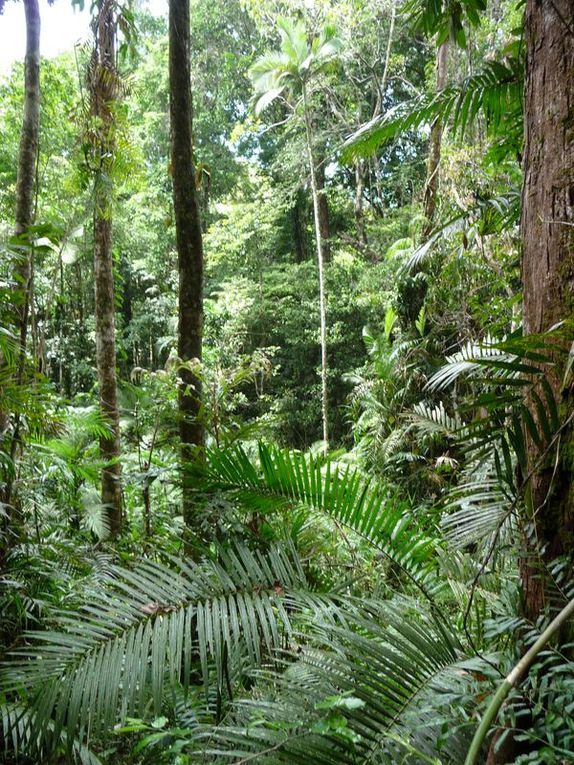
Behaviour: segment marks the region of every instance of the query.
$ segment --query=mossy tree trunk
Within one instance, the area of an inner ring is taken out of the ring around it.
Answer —
[[[33,248],[26,236],[34,220],[34,204],[39,143],[40,97],[40,17],[38,0],[24,0],[24,7],[26,23],[26,49],[24,69],[24,102],[22,126],[20,140],[17,177],[15,223],[14,232],[17,237],[22,237],[22,250],[15,267],[14,278],[16,288],[22,296],[16,307],[16,329],[19,342],[19,350],[16,364],[15,385],[22,385],[24,381],[26,360],[26,349],[30,304],[32,297]],[[8,470],[0,495],[0,499],[5,508],[1,523],[4,529],[0,529],[0,538],[9,534],[13,498],[15,467],[20,443],[21,420],[19,414],[15,415],[11,424],[9,412],[0,413],[0,435],[4,435],[13,468]],[[0,549],[0,559],[4,555]],[[0,367],[4,363],[0,358]]]
[[[191,496],[191,487],[186,465],[199,456],[204,443],[204,427],[201,414],[202,402],[202,388],[199,368],[202,352],[203,316],[203,247],[200,209],[196,185],[196,173],[193,155],[192,106],[190,51],[190,13],[189,0],[169,0],[169,55],[171,142],[171,161],[179,279],[178,353],[181,364],[179,371],[180,385],[178,393],[183,489],[183,507],[185,520],[195,533],[194,503]]]
[[[100,453],[104,464],[101,477],[101,499],[106,509],[111,536],[115,537],[121,528],[122,504],[120,451],[120,433],[116,376],[115,315],[112,233],[113,179],[115,145],[114,136],[114,109],[118,91],[118,78],[115,53],[116,23],[113,0],[100,0],[94,24],[95,46],[89,71],[90,101],[92,121],[95,178],[94,183],[94,213],[93,218],[96,352],[100,408],[110,426],[110,435],[100,438]]]
[[[432,124],[429,140],[429,153],[427,167],[427,174],[424,195],[424,221],[421,234],[423,242],[430,236],[435,220],[438,195],[443,126],[441,119],[437,117]],[[438,47],[436,58],[436,92],[444,89],[447,83],[448,39]]]

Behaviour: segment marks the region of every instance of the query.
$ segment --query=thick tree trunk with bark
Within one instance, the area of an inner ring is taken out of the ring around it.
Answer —
[[[19,155],[16,196],[16,220],[15,231],[16,235],[24,233],[33,222],[34,208],[34,197],[39,139],[40,101],[40,20],[38,0],[24,0],[27,38],[25,64],[25,89],[24,110]],[[29,279],[30,267],[28,263],[25,272]]]
[[[23,0],[26,22],[26,47],[24,84],[25,88],[23,118],[19,151],[16,194],[16,207],[14,232],[16,236],[25,236],[34,219],[34,203],[39,143],[40,97],[40,18],[38,0]],[[29,314],[31,298],[32,270],[32,248],[27,240],[14,272],[16,287],[22,294],[22,300],[16,307],[16,324],[20,347],[16,371],[16,384],[21,385],[24,381]],[[20,439],[20,416],[16,415],[12,424],[12,435],[4,437],[9,444],[9,452],[13,465],[16,461]],[[4,523],[9,524],[10,512],[13,496],[13,473],[6,475],[6,481],[0,495],[0,501],[6,505],[8,516],[4,518]],[[0,413],[0,436],[9,429],[9,413]],[[0,357],[0,367],[4,364]]]
[[[117,75],[115,57],[115,20],[112,0],[101,0],[95,24],[95,48],[90,69],[91,114],[98,120],[98,133],[94,147],[95,173],[94,196],[94,269],[95,291],[96,355],[98,377],[100,408],[111,428],[111,435],[100,439],[100,451],[102,460],[106,463],[102,470],[101,483],[101,499],[106,508],[111,535],[115,538],[121,526],[122,508],[119,414],[117,400],[115,331],[115,309],[112,240],[112,182],[114,146],[113,134],[114,126],[113,106],[117,96]]]
[[[199,203],[195,183],[195,168],[193,158],[192,102],[190,62],[190,19],[189,0],[169,0],[169,52],[172,179],[179,275],[179,303],[178,354],[182,365],[179,371],[181,383],[178,393],[180,424],[181,454],[183,465],[183,491],[184,513],[188,525],[193,526],[193,504],[189,495],[189,482],[184,465],[196,458],[204,443],[204,427],[201,415],[201,383],[198,368],[202,353],[203,313],[203,244]]]
[[[523,244],[524,329],[527,334],[545,332],[561,321],[572,321],[574,312],[574,5],[571,0],[548,2],[529,0],[526,7],[525,28],[526,59],[524,180],[521,228]],[[549,561],[562,554],[574,559],[574,541],[573,478],[571,470],[572,427],[561,436],[559,462],[548,458],[540,463],[540,455],[534,444],[529,444],[528,453],[529,471],[534,471],[529,485],[528,499],[538,548],[543,548],[542,561]],[[525,611],[527,616],[534,619],[545,605],[543,573],[532,555],[525,559],[522,566]],[[572,391],[562,390],[562,370],[557,368],[550,381],[556,398],[567,416],[573,409]],[[532,545],[527,545],[528,552],[535,554]],[[566,327],[571,337],[572,324]]]

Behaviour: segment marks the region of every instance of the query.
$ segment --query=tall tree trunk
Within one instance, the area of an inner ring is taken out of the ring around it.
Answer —
[[[367,245],[367,238],[364,221],[364,199],[365,183],[368,171],[368,163],[363,159],[357,159],[355,165],[355,180],[356,184],[355,191],[354,213],[358,239],[361,244]],[[391,53],[396,20],[396,0],[392,1],[389,31],[386,48],[384,67],[380,82],[375,82],[375,103],[371,119],[372,121],[381,114],[389,74]],[[359,124],[361,121],[361,111],[359,106],[358,113]],[[382,194],[378,188],[379,201],[382,202]]]
[[[117,403],[114,288],[112,241],[112,179],[115,147],[113,138],[114,122],[114,103],[117,98],[118,84],[115,56],[115,42],[116,28],[113,0],[100,0],[97,16],[94,23],[95,45],[90,72],[91,115],[98,120],[98,134],[94,151],[96,170],[94,188],[94,258],[96,349],[100,405],[101,409],[111,428],[111,435],[100,439],[100,453],[105,465],[102,470],[101,485],[101,498],[107,512],[111,536],[115,538],[121,526],[122,509],[119,412]]]
[[[328,373],[327,354],[326,309],[324,271],[324,255],[321,226],[319,192],[317,184],[316,171],[312,145],[312,131],[307,94],[306,83],[303,82],[302,90],[305,120],[307,149],[310,172],[314,214],[314,220],[319,280],[320,336],[321,355],[322,424],[324,451],[328,451],[329,441],[328,404],[328,386],[327,377]]]
[[[195,183],[195,170],[193,157],[192,105],[190,62],[190,13],[189,0],[169,0],[169,54],[171,141],[171,160],[179,276],[179,303],[178,354],[182,365],[178,373],[182,382],[178,392],[180,423],[181,456],[183,465],[183,494],[184,516],[190,528],[194,526],[194,506],[190,494],[190,480],[184,466],[195,458],[204,444],[204,427],[201,415],[201,379],[195,367],[201,361],[203,322],[203,246],[199,204]]]
[[[432,125],[429,141],[429,154],[427,168],[427,176],[424,193],[424,221],[421,235],[424,242],[430,236],[434,223],[436,211],[438,190],[443,128],[442,120],[437,116]],[[438,47],[436,59],[436,88],[437,92],[441,90],[447,85],[448,40],[446,40]]]
[[[355,164],[355,190],[354,213],[358,242],[363,245],[367,245],[367,239],[364,218],[364,204],[365,182],[367,169],[367,165],[364,159],[358,159]]]
[[[574,5],[571,0],[527,0],[525,21],[526,71],[524,98],[525,132],[524,175],[521,228],[523,247],[522,273],[524,294],[524,329],[527,334],[544,332],[559,322],[573,319],[574,299]],[[571,429],[561,435],[561,459],[557,466],[549,459],[539,466],[539,452],[532,443],[528,448],[528,467],[533,473],[529,486],[528,497],[537,543],[543,562],[564,554],[574,559],[574,498],[571,453],[574,438]],[[529,546],[530,554],[522,562],[525,615],[534,620],[544,606],[544,576],[534,561],[535,551]],[[555,396],[568,414],[573,410],[572,390],[563,391],[561,370],[557,369],[551,381]]]
[[[321,235],[321,243],[323,262],[328,263],[331,259],[330,236],[330,223],[329,208],[325,184],[325,161],[323,157],[321,161],[317,162],[315,168],[315,176],[317,188],[319,219],[319,224]]]
[[[40,18],[38,0],[24,0],[24,5],[26,24],[26,47],[24,84],[25,90],[23,116],[19,152],[16,193],[15,236],[25,236],[34,219],[34,195],[36,182],[39,141],[40,103]],[[30,241],[26,241],[24,250],[15,268],[15,281],[23,299],[16,308],[16,321],[19,340],[19,350],[16,371],[16,385],[21,385],[24,381],[29,312],[31,299],[32,267],[32,249]],[[12,463],[15,463],[20,442],[20,418],[17,413],[14,418],[12,435],[9,439],[9,450]],[[12,502],[13,486],[13,472],[7,475],[0,499],[9,510]],[[0,431],[2,434],[8,427],[9,418],[7,414],[1,416]]]

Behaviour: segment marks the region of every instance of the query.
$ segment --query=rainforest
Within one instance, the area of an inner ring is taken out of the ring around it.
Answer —
[[[563,0],[0,0],[0,763],[19,765],[568,765],[574,758],[574,3]]]

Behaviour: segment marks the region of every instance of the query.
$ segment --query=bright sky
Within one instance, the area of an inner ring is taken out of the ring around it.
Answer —
[[[77,41],[85,40],[89,37],[90,0],[86,0],[83,13],[73,9],[71,0],[55,0],[53,6],[49,6],[48,0],[40,0],[41,26],[41,55],[47,57],[52,57],[63,51],[72,49]],[[14,61],[23,60],[25,52],[25,21],[23,4],[14,0],[7,0],[4,11],[0,18],[0,73],[5,73]],[[167,11],[167,0],[149,0],[148,6],[153,14],[160,15]]]

